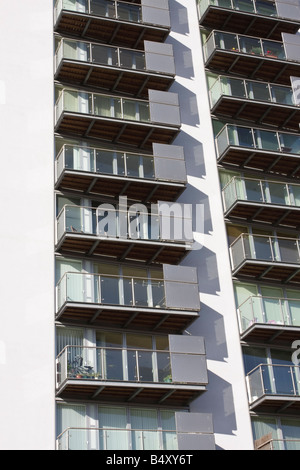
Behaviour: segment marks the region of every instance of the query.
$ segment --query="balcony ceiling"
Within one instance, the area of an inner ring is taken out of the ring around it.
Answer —
[[[244,201],[240,200],[235,202],[225,213],[225,217],[238,219],[241,224],[241,220],[246,221],[265,223],[275,227],[279,226],[283,228],[291,228],[299,230],[300,228],[300,207],[280,206],[273,204],[259,203],[248,201]]]
[[[56,316],[56,320],[68,324],[87,324],[91,326],[105,328],[105,327],[114,328],[129,328],[136,331],[150,332],[169,334],[177,334],[181,333],[199,317],[199,313],[191,311],[173,310],[141,307],[137,308],[128,306],[115,306],[96,304],[73,303],[68,302],[59,310]]]
[[[121,144],[133,146],[136,148],[152,150],[152,143],[171,144],[179,132],[179,128],[157,125],[154,123],[146,123],[135,121],[127,121],[103,117],[86,115],[77,113],[63,112],[55,128],[55,132],[71,137],[90,138],[94,138],[106,142],[110,142],[114,144]]]
[[[250,410],[261,413],[265,413],[269,415],[282,413],[285,415],[300,416],[300,396],[288,395],[287,396],[278,394],[276,395],[265,395],[258,399],[250,405]]]
[[[294,22],[291,20],[269,16],[261,16],[256,14],[230,9],[226,9],[212,5],[211,4],[200,19],[200,25],[204,27],[214,29],[252,36],[267,38],[268,39],[281,41],[282,39],[281,32],[296,34],[299,28],[299,23],[298,19]]]
[[[153,262],[164,264],[177,264],[186,256],[189,251],[188,247],[185,243],[181,243],[162,241],[145,240],[141,239],[137,240],[133,239],[124,240],[92,236],[74,232],[65,234],[57,245],[55,250],[68,254],[80,254],[80,255],[109,257],[119,260],[130,260],[141,261],[149,264]]]
[[[279,325],[271,324],[254,323],[251,327],[244,331],[241,335],[241,340],[246,342],[260,344],[267,344],[285,347],[290,347],[294,340],[300,340],[300,331],[299,327],[286,326],[281,324]]]
[[[292,178],[300,178],[300,155],[284,153],[285,152],[268,152],[255,149],[246,149],[233,147],[229,147],[218,160],[218,162],[229,166],[235,169],[237,168],[241,169],[244,168],[260,170],[268,174],[278,174]]]
[[[60,14],[54,27],[54,31],[61,34],[79,38],[92,39],[108,44],[118,45],[131,48],[139,49],[143,49],[144,45],[144,40],[159,42],[164,42],[169,33],[169,29],[157,26],[147,25],[139,23],[128,22],[116,19],[99,17],[77,12],[65,11],[63,10]]]
[[[229,117],[233,119],[243,120],[247,122],[255,123],[257,125],[263,125],[276,126],[276,129],[285,129],[291,131],[299,131],[300,111],[299,107],[261,101],[231,97],[222,95],[213,108],[212,113],[218,116],[222,116]]]
[[[186,406],[192,401],[205,391],[205,385],[161,384],[137,383],[129,382],[127,383],[114,381],[103,381],[83,379],[68,379],[65,383],[57,392],[57,396],[63,399],[71,399],[88,401],[91,400],[99,400],[110,403],[123,402],[129,403],[133,400],[135,404],[147,404],[171,406]]]
[[[300,70],[300,62],[289,62],[282,59],[253,55],[231,51],[214,49],[214,51],[205,63],[206,67],[217,73],[230,73],[236,76],[244,77],[249,79],[266,81],[267,82],[291,86],[290,76],[299,76]]]
[[[135,97],[148,98],[148,90],[168,91],[175,78],[171,76],[159,74],[149,71],[128,70],[124,69],[86,63],[71,60],[63,59],[61,64],[55,75],[55,79],[62,83],[66,83],[77,86],[90,86],[99,90],[128,94]]]
[[[75,191],[89,195],[103,195],[117,198],[122,195],[126,195],[129,200],[137,200],[146,203],[155,203],[158,201],[164,201],[171,202],[176,200],[185,189],[185,183],[165,182],[156,180],[150,181],[140,177],[139,181],[135,179],[116,177],[112,175],[95,174],[84,172],[65,170],[56,184],[55,189],[65,191]]]
[[[233,276],[240,278],[268,281],[280,282],[284,284],[300,285],[300,262],[290,263],[276,262],[246,259],[237,267],[233,271]]]

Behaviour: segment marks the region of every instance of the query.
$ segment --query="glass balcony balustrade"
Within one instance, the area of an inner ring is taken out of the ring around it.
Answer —
[[[58,387],[67,380],[79,380],[84,379],[101,381],[162,383],[172,383],[172,376],[170,352],[144,349],[130,349],[107,347],[88,347],[66,346],[57,358],[57,385]]]
[[[261,0],[197,0],[200,15],[201,17],[210,6],[215,6],[223,8],[256,14],[271,17],[278,17],[277,7],[275,2],[271,1]]]
[[[300,185],[275,181],[269,181],[235,176],[231,180],[222,190],[225,211],[229,210],[234,205],[236,201],[247,201],[259,204],[264,204],[277,205],[289,207],[300,207]]]
[[[271,438],[264,443],[258,444],[255,450],[270,450],[274,451],[283,450],[300,450],[300,439],[275,439]]]
[[[292,264],[300,266],[300,256],[299,241],[298,239],[277,237],[262,235],[252,235],[243,233],[231,244],[230,249],[233,269],[235,269],[247,260],[279,264]]]
[[[252,326],[256,324],[261,324],[273,326],[276,325],[280,325],[283,327],[300,327],[300,299],[267,297],[263,296],[251,296],[243,302],[238,308],[241,332],[245,331]]]
[[[111,119],[126,120],[148,123],[150,122],[149,103],[143,100],[136,100],[128,98],[119,97],[88,92],[82,92],[70,90],[62,90],[55,106],[56,123],[64,112],[77,113],[99,117],[103,117]]]
[[[56,69],[58,68],[62,60],[65,59],[89,63],[89,64],[102,65],[118,68],[125,68],[133,70],[146,71],[145,55],[144,52],[118,47],[113,47],[106,45],[85,42],[68,39],[62,39],[57,48],[55,56],[56,65]]]
[[[57,174],[57,179],[59,179],[64,170],[93,173],[98,175],[102,174],[130,178],[155,179],[154,160],[154,156],[137,153],[122,152],[101,148],[83,147],[75,145],[70,145],[64,144],[57,156],[56,162]]]
[[[299,135],[279,132],[232,125],[228,124],[223,127],[216,137],[216,142],[217,152],[219,157],[223,155],[230,147],[239,147],[252,150],[257,150],[271,152],[276,152],[289,153],[299,155],[300,153],[300,139]]]
[[[219,76],[210,89],[209,92],[211,107],[212,109],[223,95],[235,98],[257,101],[258,102],[265,102],[288,106],[297,106],[293,93],[293,89],[290,87],[248,80]]]
[[[57,298],[57,311],[66,303],[95,304],[106,306],[115,306],[133,308],[145,308],[166,309],[165,294],[165,287],[163,279],[147,278],[142,277],[106,275],[78,273],[74,272],[66,272],[59,281],[56,288]]]
[[[141,211],[140,208],[137,212],[132,209],[126,210],[120,210],[109,204],[99,204],[98,208],[88,207],[80,207],[72,205],[65,205],[61,211],[57,218],[57,237],[58,241],[67,233],[93,235],[98,237],[119,238],[124,238],[134,240],[150,240],[154,241],[161,240],[160,231],[160,218],[157,211],[155,214],[153,207],[151,213]]]
[[[133,22],[142,22],[142,10],[140,5],[125,2],[117,0],[109,0],[111,1],[103,0],[57,0],[54,8],[55,20],[58,18],[61,11],[65,10],[94,15],[109,18],[113,18]]]
[[[287,396],[295,398],[300,396],[300,369],[298,366],[290,365],[272,364],[274,365],[266,364],[260,364],[249,373],[246,378],[247,378],[249,398],[250,404],[254,403],[257,400],[267,395],[277,396],[278,397]]]
[[[283,44],[277,41],[273,41],[237,34],[213,30],[210,34],[204,44],[204,52],[205,60],[207,61],[216,49],[257,56],[268,58],[273,58],[287,61],[284,49]]]
[[[57,450],[86,450],[90,449],[97,450],[152,450],[178,450],[178,442],[177,431],[173,429],[134,429],[132,428],[128,429],[120,427],[118,428],[112,427],[90,428],[83,428],[69,427],[57,437]]]

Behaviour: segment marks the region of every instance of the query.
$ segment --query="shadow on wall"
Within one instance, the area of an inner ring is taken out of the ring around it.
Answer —
[[[197,131],[197,127],[201,126],[197,95],[200,90],[193,92],[195,73],[191,49],[185,45],[188,39],[185,37],[190,34],[188,22],[187,9],[176,0],[172,2],[171,11],[172,32],[183,35],[183,44],[170,35],[168,42],[173,44],[176,72],[178,80],[172,87],[171,91],[179,94],[180,102],[181,121],[184,126],[191,126],[191,132]],[[182,129],[174,144],[183,146],[185,155],[188,179],[188,186],[178,201],[184,203],[201,204],[203,208],[203,219],[202,230],[207,241],[215,229],[212,223],[211,207],[214,202],[213,195],[220,197],[219,180],[215,182],[217,188],[211,188],[210,196],[201,190],[201,182],[207,178],[205,158],[215,158],[214,155],[204,155],[203,143]],[[237,428],[233,392],[231,384],[212,372],[208,370],[209,378],[208,391],[191,404],[191,411],[204,410],[213,414],[215,433],[230,435],[234,435]],[[217,311],[201,301],[201,307],[200,318],[189,327],[188,332],[205,337],[207,359],[226,365],[228,361],[228,348],[224,320],[226,313],[226,305],[222,305]],[[184,265],[197,266],[199,281],[199,292],[217,297],[221,291],[217,255],[213,248],[204,245],[200,250],[192,251],[184,260]],[[190,89],[186,88],[183,84],[185,80],[191,84]],[[206,93],[206,89],[199,92]]]
[[[218,417],[217,422],[214,418],[214,432],[220,434],[229,434],[233,435],[233,431],[236,431],[237,425],[235,414],[234,399],[231,384],[221,378],[208,370],[208,378],[210,386],[209,391],[204,394],[193,402],[190,407],[191,412],[201,409],[205,409],[206,412]],[[216,446],[216,450],[227,450],[217,446]],[[232,429],[232,433],[228,431]]]

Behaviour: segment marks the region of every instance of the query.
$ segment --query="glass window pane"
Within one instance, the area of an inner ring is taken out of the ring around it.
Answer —
[[[216,32],[215,35],[215,39],[216,47],[219,48],[229,50],[238,50],[238,44],[236,35],[228,33],[224,33]]]
[[[263,83],[251,82],[246,82],[247,94],[248,98],[250,99],[264,101],[271,101],[271,98],[269,89],[268,85],[267,85]]]
[[[267,57],[284,59],[285,57],[284,49],[282,44],[274,42],[275,41],[269,41],[263,40],[263,45],[264,55]]]
[[[99,407],[99,428],[101,429],[99,432],[99,446],[101,450],[123,450],[129,449],[128,437],[128,433],[125,429],[127,424],[126,409],[124,408],[115,408],[106,406],[104,407]]]
[[[241,51],[248,54],[261,55],[262,55],[262,51],[261,44],[260,40],[258,39],[253,38],[244,36],[240,36]]]
[[[253,1],[251,0],[233,0],[233,4],[234,8],[243,11],[250,12],[254,12],[254,8]]]
[[[255,143],[257,148],[261,149],[277,151],[279,150],[279,147],[276,133],[268,131],[264,131],[255,129],[254,132]]]
[[[118,49],[105,46],[95,45],[93,43],[92,48],[92,59],[94,63],[115,66],[119,65],[118,64],[118,55],[117,50]]]

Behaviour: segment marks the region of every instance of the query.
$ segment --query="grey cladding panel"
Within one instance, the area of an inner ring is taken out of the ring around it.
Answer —
[[[187,433],[189,432],[194,433],[198,432],[199,433],[212,433],[214,432],[213,428],[212,415],[208,413],[179,412],[176,412],[175,416],[176,422],[176,429],[178,432]]]
[[[160,231],[161,239],[179,241],[186,241],[193,242],[192,215],[191,206],[175,202],[158,201],[158,209],[160,225]]]
[[[141,4],[142,8],[142,14],[143,22],[157,25],[169,28],[170,26],[170,17],[168,0],[142,0]]]
[[[215,440],[213,435],[209,434],[179,434],[177,435],[178,439],[178,450],[215,450]]]
[[[300,62],[300,35],[296,34],[282,33],[283,42],[286,56],[287,59],[295,61]]]
[[[170,125],[179,127],[181,123],[180,119],[180,115],[178,97],[177,93],[163,92],[154,90],[150,90],[149,93],[150,118],[152,122]]]
[[[291,19],[293,20],[300,17],[300,4],[299,0],[275,0],[275,3],[277,8],[277,12],[279,17]]]
[[[295,100],[295,103],[298,105],[300,105],[300,78],[298,77],[291,77],[291,82],[293,91],[293,95]]]
[[[183,149],[181,146],[160,144],[153,144],[154,164],[155,170],[155,174],[156,178],[165,180],[174,181],[185,183],[187,182],[187,177],[186,168]]]
[[[164,157],[177,160],[184,160],[184,154],[183,147],[181,146],[165,144],[153,143],[153,155],[157,157]]]
[[[166,280],[191,283],[198,284],[197,268],[188,266],[174,265],[168,265],[166,264],[163,266],[164,278]]]
[[[147,70],[152,70],[157,72],[170,74],[175,75],[175,66],[173,52],[173,47],[169,44],[146,41],[145,40],[144,44],[146,67]]]
[[[182,183],[186,183],[187,181],[186,167],[184,161],[168,159],[169,158],[161,158],[155,157],[154,160],[155,176],[159,179],[169,181],[174,181]]]
[[[171,353],[171,362],[172,378],[172,382],[185,383],[191,383],[205,385],[208,383],[207,369],[206,356],[202,355],[181,354],[177,353]]]
[[[198,287],[192,284],[184,283],[165,282],[165,286],[166,304],[167,308],[194,310],[199,312],[200,308],[200,302],[199,298]]]
[[[205,349],[204,338],[199,336],[181,335],[169,335],[169,344],[170,352],[184,353],[197,354],[205,354]]]
[[[185,309],[199,311],[200,309],[200,303],[198,285],[197,271],[195,267],[164,265],[163,267],[165,287],[165,296],[167,308],[172,308]]]

